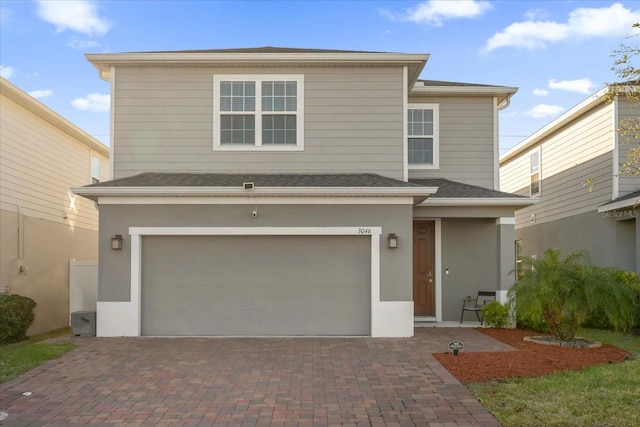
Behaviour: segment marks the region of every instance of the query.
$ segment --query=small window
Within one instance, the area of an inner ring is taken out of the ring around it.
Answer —
[[[519,281],[523,276],[523,261],[522,244],[522,240],[516,240],[515,243],[515,263],[516,263],[515,267],[516,281]]]
[[[530,154],[530,195],[531,197],[540,195],[541,191],[540,166],[540,151],[541,150],[537,149]]]
[[[91,171],[91,182],[92,184],[99,183],[100,181],[100,158],[94,155],[91,155],[91,165],[90,163]]]
[[[408,163],[410,168],[438,168],[439,147],[438,138],[438,115],[439,113],[437,104],[412,104],[407,113],[407,131],[408,139],[407,143]]]
[[[303,148],[303,77],[299,75],[284,76],[266,75],[215,75],[214,80],[214,150],[294,150]]]

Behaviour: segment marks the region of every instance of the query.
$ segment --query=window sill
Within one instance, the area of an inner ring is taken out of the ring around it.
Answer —
[[[241,152],[289,152],[304,151],[304,146],[277,146],[279,145],[271,146],[244,146],[240,145],[236,146],[228,145],[230,146],[214,146],[213,151]]]

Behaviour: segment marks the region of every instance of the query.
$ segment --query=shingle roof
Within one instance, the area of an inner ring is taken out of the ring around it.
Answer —
[[[510,193],[493,190],[482,187],[456,182],[441,178],[433,179],[410,179],[410,183],[431,187],[438,187],[437,193],[430,196],[431,199],[442,198],[520,198],[525,199],[527,197]]]
[[[381,187],[387,188],[398,187],[411,187],[420,188],[422,185],[402,181],[371,173],[367,174],[278,174],[214,173],[156,173],[148,172],[132,176],[103,182],[85,186],[85,188],[120,187],[242,187],[243,183],[253,182],[256,187]]]
[[[601,206],[601,207],[605,207],[608,205],[617,203],[622,202],[627,200],[631,201],[633,199],[640,199],[640,190],[635,192],[634,192],[621,197],[615,199],[609,202],[602,205]]]
[[[451,86],[474,87],[502,87],[498,86],[483,84],[468,83],[460,82],[456,82],[444,81],[430,80],[418,79],[417,81],[422,83],[426,86]]]

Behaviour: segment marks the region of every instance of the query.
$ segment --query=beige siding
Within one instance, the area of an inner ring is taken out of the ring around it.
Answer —
[[[181,171],[192,172],[372,172],[401,179],[403,175],[403,80],[401,68],[262,68],[256,69],[261,74],[304,74],[304,110],[305,130],[304,151],[278,152],[222,152],[213,150],[213,74],[258,74],[255,69],[205,68],[117,68],[115,76],[115,179],[146,171],[167,172]]]
[[[530,166],[529,153],[532,151],[528,151],[522,155],[511,160],[500,167],[500,190],[525,196],[530,196],[530,192],[529,188],[530,182]]]
[[[629,160],[627,156],[631,148],[637,148],[640,141],[637,139],[633,139],[628,135],[619,135],[619,163],[622,164],[628,162]],[[635,120],[640,114],[639,106],[630,103],[625,99],[620,99],[618,103],[618,116],[620,120],[627,119]],[[621,197],[633,192],[640,190],[640,177],[625,176],[621,176],[619,180],[619,196]]]
[[[435,103],[439,105],[440,124],[439,139],[439,168],[426,170],[410,169],[409,174],[410,178],[444,178],[461,182],[493,189],[495,164],[494,155],[494,112],[493,97],[437,97],[411,96],[408,103]]]
[[[72,229],[78,227],[93,230],[98,230],[98,213],[91,201],[75,196],[69,191],[70,187],[86,185],[91,183],[90,159],[92,153],[101,159],[101,179],[108,180],[109,164],[108,159],[54,126],[48,123],[3,95],[0,119],[0,206],[2,210],[19,213],[29,216],[69,225]],[[68,219],[63,218],[63,212],[68,212]]]
[[[541,151],[541,194],[539,203],[516,211],[516,228],[520,228],[556,220],[596,210],[598,206],[610,200],[613,186],[612,165],[613,125],[612,105],[600,104],[593,109],[572,121],[547,137],[538,145]],[[527,195],[530,180],[529,157],[531,149],[501,165],[501,190]],[[590,178],[594,180],[592,187],[584,183]]]

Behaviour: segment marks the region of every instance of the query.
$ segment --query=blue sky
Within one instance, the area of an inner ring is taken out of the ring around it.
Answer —
[[[57,1],[18,1],[0,0],[0,71],[1,75],[104,143],[109,144],[109,85],[98,77],[96,70],[84,57],[84,53],[96,53],[271,46],[357,50],[432,54],[420,78],[520,87],[509,106],[500,116],[500,147],[505,151],[614,79],[611,52],[622,43],[634,43],[627,38],[632,32],[631,23],[640,22],[640,1],[488,1],[470,0],[420,1]]]

